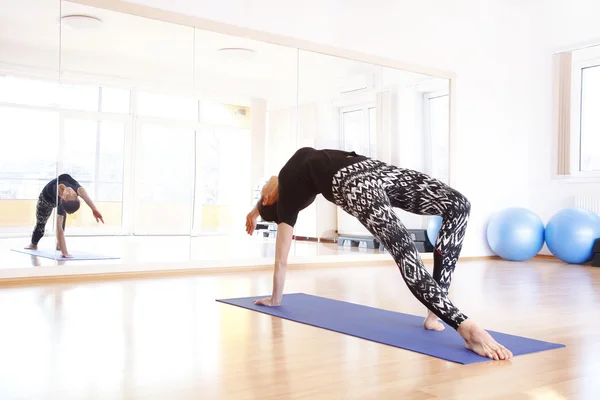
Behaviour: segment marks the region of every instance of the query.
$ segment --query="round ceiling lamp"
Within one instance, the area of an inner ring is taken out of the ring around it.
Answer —
[[[236,61],[248,61],[254,58],[256,53],[253,50],[245,48],[222,48],[217,51],[219,55],[223,60]]]
[[[98,18],[86,15],[66,15],[61,18],[61,22],[66,26],[76,29],[98,29],[103,22]]]

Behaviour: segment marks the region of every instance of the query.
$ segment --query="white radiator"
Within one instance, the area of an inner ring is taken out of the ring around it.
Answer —
[[[586,209],[591,211],[599,215],[600,215],[600,196],[596,195],[589,195],[585,196],[573,196],[573,206],[576,207]]]

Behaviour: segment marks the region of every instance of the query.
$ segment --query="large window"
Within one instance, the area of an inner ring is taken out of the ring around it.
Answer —
[[[581,117],[579,157],[579,171],[600,171],[600,65],[595,65],[587,67],[581,69]]]
[[[595,46],[563,53],[557,55],[556,93],[557,105],[556,121],[558,142],[557,151],[557,170],[559,176],[571,178],[600,178],[600,115],[598,111],[600,107],[600,46]]]

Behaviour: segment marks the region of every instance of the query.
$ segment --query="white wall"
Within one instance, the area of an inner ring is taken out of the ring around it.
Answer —
[[[510,205],[529,206],[529,134],[532,122],[528,117],[527,108],[533,70],[522,67],[522,60],[528,58],[532,47],[529,19],[521,11],[501,4],[483,4],[476,0],[465,0],[453,3],[437,0],[414,2],[408,0],[363,2],[354,0],[336,1],[317,4],[316,0],[298,3],[269,0],[254,1],[228,0],[216,4],[206,1],[190,1],[138,0],[137,2],[207,18],[393,58],[455,71],[457,75],[457,149],[453,156],[458,158],[455,186],[473,201],[473,213],[463,255],[482,255],[491,253],[485,242],[485,224],[492,211]]]
[[[598,17],[600,13],[600,3],[596,0],[545,0],[543,6],[536,7],[534,3],[528,5],[527,10],[533,21],[539,34],[540,46],[553,50],[568,50],[577,47],[600,43],[600,27],[598,23]]]
[[[600,194],[600,182],[568,182],[555,180],[552,176],[556,169],[554,153],[556,144],[556,135],[553,130],[552,75],[552,54],[558,52],[592,44],[600,44],[600,26],[597,19],[600,14],[600,2],[593,0],[549,0],[537,9],[531,3],[528,10],[531,16],[535,34],[536,48],[527,61],[531,63],[531,67],[535,72],[531,90],[531,111],[532,129],[530,137],[530,188],[531,206],[546,223],[553,214],[562,208],[571,206],[572,197],[578,195]],[[543,253],[550,254],[545,246]]]
[[[472,216],[462,255],[482,255],[491,254],[485,240],[485,225],[491,213],[506,206],[530,206],[530,180],[529,167],[534,150],[530,151],[530,136],[540,128],[541,110],[535,119],[530,116],[533,102],[531,94],[534,89],[540,90],[542,84],[531,61],[534,45],[530,20],[523,9],[519,9],[511,2],[483,2],[479,0],[461,0],[450,2],[442,0],[426,0],[418,2],[410,0],[373,0],[369,2],[352,0],[290,2],[279,0],[223,0],[217,3],[206,0],[136,0],[135,2],[183,13],[373,54],[457,72],[457,92],[456,119],[457,147],[453,155],[457,160],[454,185],[472,200]]]

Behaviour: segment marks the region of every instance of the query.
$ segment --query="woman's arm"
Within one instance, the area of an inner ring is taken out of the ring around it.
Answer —
[[[272,297],[254,301],[256,305],[277,306],[281,304],[285,282],[288,257],[293,237],[293,227],[285,223],[278,224],[278,227],[276,241],[276,248],[273,281]]]
[[[259,214],[257,206],[256,204],[248,214],[247,213],[246,220],[246,232],[250,235],[252,235],[255,229],[257,220],[259,215]]]
[[[77,191],[77,193],[85,202],[90,208],[92,211],[97,209],[95,205],[87,193],[84,187],[79,187]]]
[[[71,256],[68,252],[66,245],[66,242],[64,234],[63,224],[64,216],[59,214],[56,219],[57,223],[57,237],[59,249],[60,249],[62,253],[62,257],[67,258],[71,258]]]
[[[97,209],[95,205],[83,187],[79,187],[77,191],[77,193],[86,203],[90,208],[92,210],[93,214],[96,219],[97,222],[101,220],[103,224],[104,223],[103,218],[101,214]]]

